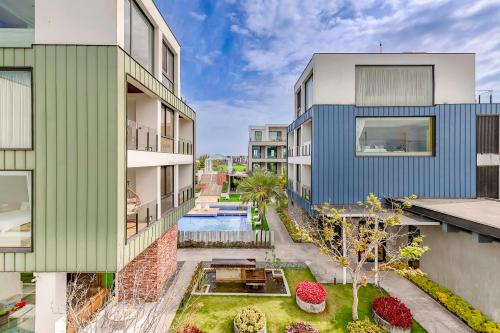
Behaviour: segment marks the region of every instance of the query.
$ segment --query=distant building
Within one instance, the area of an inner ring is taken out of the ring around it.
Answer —
[[[286,139],[287,125],[266,124],[261,126],[257,125],[253,125],[249,126],[248,161],[248,170],[252,171],[258,168],[268,170],[278,175],[282,174],[286,164]]]
[[[383,199],[394,200],[413,194],[419,197],[412,208],[408,228],[414,230],[418,229],[427,236],[426,242],[432,250],[421,259],[420,267],[434,280],[461,296],[496,321],[500,321],[500,287],[497,282],[500,271],[500,201],[483,198],[499,199],[499,126],[500,104],[478,104],[475,100],[475,54],[461,54],[403,53],[399,54],[314,54],[294,87],[295,119],[288,127],[288,193],[294,208],[299,207],[310,214],[315,206],[325,203],[350,210],[371,192]],[[431,222],[422,222],[422,217]]]
[[[237,156],[232,156],[233,160],[233,164],[241,165],[245,165],[245,167],[248,163],[248,156],[246,155],[241,155]]]

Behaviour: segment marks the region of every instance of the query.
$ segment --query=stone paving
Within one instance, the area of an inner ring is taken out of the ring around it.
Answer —
[[[381,286],[392,295],[401,299],[411,310],[416,320],[430,333],[469,333],[473,331],[461,321],[413,284],[407,280],[392,273],[387,273],[382,276]],[[275,233],[275,253],[282,261],[291,262],[301,262],[307,264],[318,281],[325,283],[333,283],[336,278],[338,284],[342,278],[342,269],[320,253],[315,245],[294,243],[272,207],[267,210],[267,218],[270,228]],[[169,311],[162,317],[163,323],[162,328],[169,327],[175,315],[176,309],[182,298],[198,261],[209,261],[213,258],[254,258],[260,261],[264,261],[269,250],[260,249],[192,249],[178,249],[178,261],[184,261],[185,263],[180,272],[181,276],[167,293],[173,300]]]

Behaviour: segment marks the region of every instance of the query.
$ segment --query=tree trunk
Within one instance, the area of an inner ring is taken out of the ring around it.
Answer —
[[[358,316],[358,293],[357,282],[356,284],[353,280],[352,291],[353,295],[352,314],[352,320],[355,321],[359,319]]]

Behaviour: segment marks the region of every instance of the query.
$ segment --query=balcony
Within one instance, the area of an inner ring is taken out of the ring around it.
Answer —
[[[174,153],[174,139],[170,137],[163,136],[162,135],[160,139],[161,151],[163,153]]]
[[[193,188],[192,186],[187,186],[180,189],[179,188],[178,197],[178,204],[180,205],[192,198],[193,198],[194,193]]]
[[[161,216],[163,216],[166,214],[174,208],[174,194],[172,193],[165,195],[162,196],[161,201]]]
[[[126,234],[128,239],[136,235],[141,231],[149,227],[149,225],[153,223],[159,219],[158,212],[158,201],[154,200],[131,209],[128,209],[127,212]]]
[[[193,155],[194,152],[192,140],[180,139],[178,141],[178,154]]]
[[[158,134],[156,130],[152,128],[139,124],[136,122],[128,119],[127,124],[127,149],[132,150],[136,150],[158,152]]]

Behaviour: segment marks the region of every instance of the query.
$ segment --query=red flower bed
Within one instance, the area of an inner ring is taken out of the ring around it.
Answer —
[[[298,284],[296,288],[296,292],[297,296],[301,301],[312,304],[318,304],[323,303],[326,299],[327,293],[323,285],[319,283],[307,281],[303,281]]]
[[[178,331],[178,333],[205,333],[205,332],[199,329],[196,326],[188,325],[184,327],[182,331]]]
[[[373,310],[376,314],[393,326],[404,328],[411,328],[413,319],[411,312],[406,305],[396,298],[389,296],[383,296],[375,299],[372,304]]]

